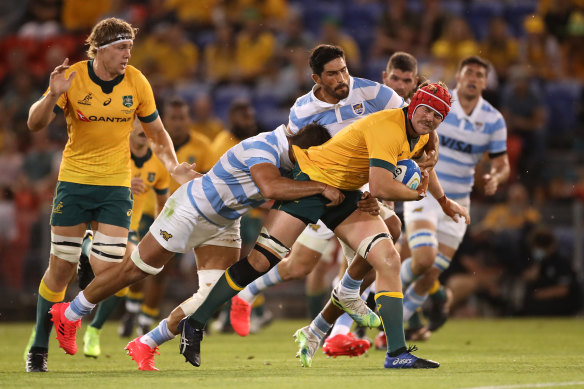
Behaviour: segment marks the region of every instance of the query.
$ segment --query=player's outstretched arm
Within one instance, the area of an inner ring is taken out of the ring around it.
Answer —
[[[62,64],[56,67],[50,75],[49,86],[49,92],[41,99],[33,104],[30,109],[27,124],[31,131],[38,131],[44,128],[53,120],[56,115],[53,111],[55,105],[62,94],[68,91],[75,76],[76,72],[71,72],[67,78],[65,75],[65,71],[70,67],[68,58],[66,58]]]
[[[279,169],[270,162],[254,164],[250,169],[250,173],[255,183],[258,187],[262,195],[266,198],[277,200],[294,200],[313,195],[318,194],[322,195],[331,201],[328,205],[333,206],[339,205],[344,199],[342,192],[335,188],[323,183],[314,181],[297,181],[281,176]]]
[[[142,126],[147,136],[151,142],[151,148],[156,155],[163,163],[175,181],[181,185],[197,177],[202,175],[194,170],[196,164],[189,164],[184,162],[180,164],[178,162],[171,138],[165,129],[159,116],[154,121],[147,123],[142,122]]]
[[[447,198],[444,192],[438,179],[435,171],[431,170],[429,173],[429,180],[428,189],[432,195],[436,198],[442,209],[444,213],[450,217],[456,222],[458,222],[458,218],[460,217],[464,218],[466,225],[470,224],[470,216],[468,210],[464,207],[457,203]]]
[[[484,182],[484,191],[486,195],[490,196],[495,194],[497,190],[499,185],[507,181],[510,171],[510,167],[507,154],[506,154],[493,158],[491,161],[491,169],[489,173],[483,176]]]

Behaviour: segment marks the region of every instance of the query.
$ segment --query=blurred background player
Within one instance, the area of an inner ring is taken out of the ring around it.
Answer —
[[[29,112],[28,125],[32,131],[43,130],[55,117],[57,112],[63,111],[66,117],[69,139],[64,151],[51,217],[51,253],[48,267],[39,286],[35,335],[27,357],[26,372],[47,372],[48,341],[53,322],[57,328],[57,338],[62,340],[68,331],[59,324],[65,319],[64,312],[53,308],[54,304],[63,300],[68,283],[74,275],[81,251],[81,244],[88,222],[95,231],[91,256],[92,268],[98,273],[114,266],[123,260],[132,210],[130,155],[128,138],[135,115],[140,119],[156,153],[172,175],[182,182],[195,175],[190,165],[179,166],[170,140],[159,118],[150,84],[138,70],[128,64],[136,30],[122,19],[108,18],[95,25],[87,40],[89,61],[81,61],[69,67],[68,58],[51,73],[49,87],[43,98],[32,105]],[[62,343],[67,354],[76,354],[76,344]]]
[[[460,61],[456,76],[457,86],[452,94],[454,100],[451,111],[437,131],[440,139],[440,155],[435,170],[447,196],[465,207],[470,208],[470,195],[474,182],[475,166],[487,152],[489,157],[491,166],[489,172],[483,176],[484,193],[488,196],[494,195],[500,184],[505,182],[509,175],[509,164],[506,151],[507,130],[503,117],[493,106],[484,100],[481,95],[487,84],[489,65],[484,59],[476,56],[469,56]],[[423,304],[432,290],[440,287],[438,279],[439,275],[450,266],[451,260],[462,240],[466,230],[466,224],[460,221],[455,222],[443,215],[436,199],[429,195],[418,203],[404,203],[404,218],[408,241],[412,256],[402,262],[401,275],[404,291],[404,320],[408,320],[413,313]]]
[[[130,135],[130,146],[132,165],[132,190],[134,201],[127,243],[124,258],[128,258],[140,239],[138,232],[139,223],[141,219],[143,209],[148,197],[154,192],[156,200],[156,214],[161,210],[169,196],[170,175],[162,163],[153,153],[149,146],[147,137],[139,121],[135,120],[133,129]],[[111,314],[117,308],[119,302],[128,294],[128,286],[99,304],[92,322],[87,327],[83,339],[85,356],[97,358],[101,354],[100,337],[102,326]]]

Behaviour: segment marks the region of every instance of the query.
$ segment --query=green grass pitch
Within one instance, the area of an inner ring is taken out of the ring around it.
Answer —
[[[97,359],[85,358],[82,352],[82,335],[86,325],[78,334],[79,353],[74,356],[65,355],[52,335],[48,364],[50,373],[24,373],[23,351],[33,323],[0,324],[0,388],[75,388],[86,389],[109,388],[248,388],[320,388],[379,388],[414,389],[467,388],[511,389],[520,388],[584,388],[584,318],[568,319],[480,320],[452,320],[426,343],[418,343],[419,351],[415,354],[441,362],[441,367],[433,370],[383,370],[384,353],[373,349],[360,358],[328,358],[319,350],[311,368],[302,368],[295,357],[296,347],[291,334],[308,321],[277,321],[260,333],[243,338],[233,334],[214,334],[206,337],[202,345],[202,366],[198,369],[186,363],[178,353],[178,338],[160,347],[161,355],[156,357],[156,365],[161,372],[141,372],[125,353],[123,349],[128,340],[118,338],[114,322],[106,325],[102,334],[102,356]]]

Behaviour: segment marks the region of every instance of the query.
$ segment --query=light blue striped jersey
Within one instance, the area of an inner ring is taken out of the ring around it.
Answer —
[[[331,104],[318,99],[314,93],[319,86],[315,85],[310,92],[298,98],[291,109],[288,124],[290,134],[296,134],[303,126],[315,122],[326,127],[332,137],[346,126],[359,119],[372,113],[385,109],[398,108],[404,105],[404,100],[392,89],[382,84],[365,79],[350,77],[349,88],[349,96],[335,104]]]
[[[475,167],[486,151],[492,157],[506,153],[507,130],[502,114],[481,97],[471,115],[467,116],[460,105],[457,90],[452,91],[454,101],[450,111],[443,123],[436,129],[440,140],[439,159],[435,168],[437,175],[446,195],[452,199],[460,199],[469,196],[474,182]]]
[[[263,133],[247,139],[229,149],[213,167],[210,171],[201,178],[193,180],[188,183],[188,193],[192,206],[208,221],[219,226],[225,226],[266,201],[251,177],[250,168],[259,163],[271,163],[282,171],[291,170],[293,166],[288,155],[289,146],[286,134],[286,127],[282,125],[273,131]]]

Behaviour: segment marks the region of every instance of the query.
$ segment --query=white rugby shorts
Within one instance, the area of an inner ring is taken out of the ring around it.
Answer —
[[[408,225],[415,221],[422,220],[428,221],[436,225],[438,242],[452,248],[457,249],[463,239],[467,226],[463,218],[459,217],[459,221],[455,222],[443,212],[437,200],[429,193],[424,199],[417,201],[408,201],[403,203],[405,228],[408,232]],[[453,200],[470,210],[470,197],[457,200]]]
[[[187,191],[187,185],[182,185],[169,198],[160,214],[152,224],[149,230],[161,246],[170,252],[183,253],[201,246],[212,245],[226,247],[241,248],[240,225],[240,218],[225,226],[218,226],[209,222],[191,205]]]

